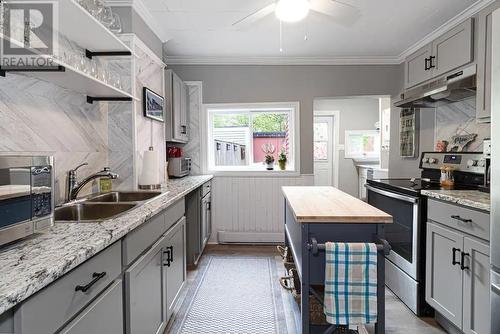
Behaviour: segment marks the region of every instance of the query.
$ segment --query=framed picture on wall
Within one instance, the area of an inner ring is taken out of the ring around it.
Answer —
[[[143,100],[144,116],[151,119],[159,121],[164,122],[164,108],[165,102],[163,97],[149,89],[145,87],[143,89]]]

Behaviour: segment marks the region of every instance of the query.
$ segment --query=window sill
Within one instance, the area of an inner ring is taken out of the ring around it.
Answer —
[[[223,177],[297,177],[301,175],[299,171],[293,170],[284,170],[286,171],[278,170],[262,170],[248,169],[236,170],[232,169],[232,170],[226,169],[228,170],[220,169],[213,169],[215,170],[210,170],[206,173],[216,176]]]

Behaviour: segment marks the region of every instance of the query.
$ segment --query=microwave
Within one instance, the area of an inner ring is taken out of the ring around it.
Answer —
[[[190,174],[191,170],[191,159],[189,158],[179,157],[181,158],[169,158],[168,161],[168,173],[170,177],[178,178],[186,176]]]
[[[54,170],[53,157],[47,156],[0,156],[0,246],[34,234],[46,231],[54,224]]]

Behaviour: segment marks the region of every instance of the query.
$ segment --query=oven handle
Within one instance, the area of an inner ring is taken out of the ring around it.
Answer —
[[[365,184],[366,189],[385,196],[399,200],[415,204],[418,203],[419,199],[414,197],[406,196],[399,194],[375,188],[367,184],[366,186]]]

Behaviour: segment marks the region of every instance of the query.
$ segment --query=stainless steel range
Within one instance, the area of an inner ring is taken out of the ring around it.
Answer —
[[[368,203],[392,215],[395,223],[385,226],[385,238],[391,245],[392,251],[386,258],[386,284],[417,316],[430,314],[432,310],[425,302],[425,239],[427,215],[427,198],[420,193],[425,189],[433,190],[442,189],[440,183],[441,167],[448,166],[453,167],[455,180],[454,189],[477,189],[484,183],[485,165],[482,153],[447,153],[423,152],[420,163],[421,177],[413,179],[400,179],[368,180],[367,189]]]

